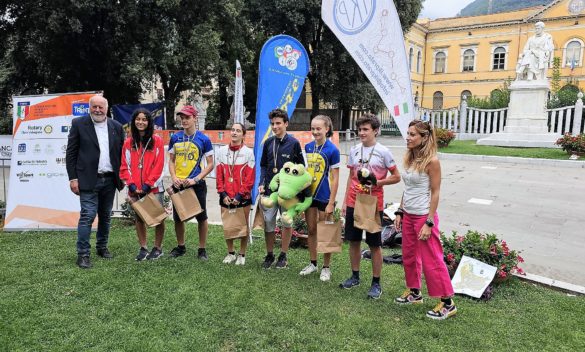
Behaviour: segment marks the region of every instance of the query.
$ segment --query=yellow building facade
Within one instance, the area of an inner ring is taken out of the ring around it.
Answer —
[[[585,0],[557,0],[547,5],[509,12],[488,15],[417,21],[405,35],[405,43],[411,71],[412,89],[419,107],[433,109],[444,109],[456,107],[460,104],[462,95],[482,97],[488,97],[493,90],[501,88],[507,79],[516,79],[516,65],[526,42],[535,33],[534,24],[540,21],[546,23],[545,31],[553,36],[554,52],[549,65],[548,78],[552,77],[552,69],[553,57],[559,57],[561,61],[561,87],[569,81],[581,88],[585,88],[584,50],[585,44]]]

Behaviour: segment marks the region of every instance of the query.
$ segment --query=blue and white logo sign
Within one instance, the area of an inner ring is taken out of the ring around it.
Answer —
[[[72,111],[74,116],[83,116],[89,114],[89,103],[73,103],[72,107]]]
[[[335,0],[334,5],[334,11],[333,15],[335,24],[342,33],[349,35],[353,35],[359,33],[367,27],[372,19],[376,8],[376,0]]]

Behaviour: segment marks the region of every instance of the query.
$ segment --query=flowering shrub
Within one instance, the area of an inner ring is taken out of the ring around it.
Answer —
[[[447,147],[452,140],[455,139],[456,135],[453,131],[441,128],[434,128],[438,147]]]
[[[476,231],[469,231],[463,236],[459,235],[455,232],[449,237],[445,236],[442,232],[441,237],[444,253],[444,259],[451,274],[454,273],[463,255],[476,259],[497,268],[496,278],[505,279],[515,273],[523,275],[526,273],[517,265],[524,262],[518,251],[514,250],[510,250],[506,242],[497,238],[495,234],[483,234]]]
[[[580,134],[574,136],[569,133],[565,133],[564,135],[555,142],[555,144],[560,146],[565,151],[570,152],[585,153],[585,133]]]

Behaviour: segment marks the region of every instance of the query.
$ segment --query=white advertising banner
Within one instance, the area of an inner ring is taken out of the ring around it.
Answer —
[[[241,68],[240,64],[238,60],[236,60],[236,72],[235,79],[234,102],[234,123],[239,123],[244,124],[244,117],[243,94],[243,81]]]
[[[68,94],[33,96],[18,96],[13,98],[14,134],[12,149],[12,159],[7,199],[6,219],[4,230],[9,231],[33,230],[76,229],[80,209],[79,198],[70,191],[65,162],[65,156],[68,134],[72,118],[89,113],[89,98],[96,93],[74,93]]]
[[[414,105],[411,84],[410,73],[403,34],[399,18],[393,0],[322,0],[322,19],[349,52],[376,90],[393,117],[403,137],[405,138],[409,123],[414,117]]]

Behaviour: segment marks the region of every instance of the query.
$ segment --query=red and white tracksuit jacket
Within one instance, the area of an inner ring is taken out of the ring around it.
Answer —
[[[255,173],[254,169],[255,163],[253,150],[244,145],[238,146],[227,145],[220,148],[216,156],[216,178],[217,190],[222,200],[226,195],[239,201],[251,199],[251,190],[254,183]]]
[[[164,143],[161,137],[153,134],[151,143],[155,142],[153,148],[145,151],[140,145],[138,150],[134,149],[134,143],[132,137],[127,138],[124,143],[122,150],[122,157],[120,171],[120,177],[129,187],[132,183],[140,190],[144,184],[148,185],[151,189],[150,193],[158,193],[164,191],[162,180],[162,175],[164,164],[165,155],[164,150]],[[144,152],[144,156],[142,162],[142,169],[139,168],[139,163]]]

